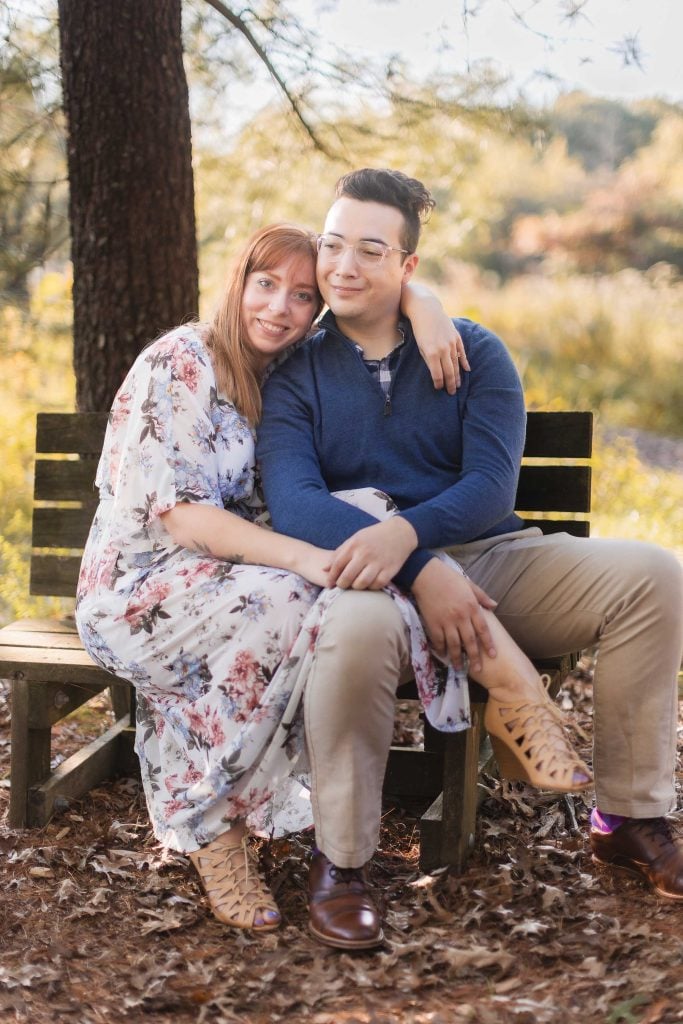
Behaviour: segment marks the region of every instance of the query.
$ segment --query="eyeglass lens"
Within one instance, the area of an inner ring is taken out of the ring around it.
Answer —
[[[321,235],[318,240],[318,250],[320,254],[330,261],[335,262],[341,258],[344,251],[348,248],[353,250],[355,258],[360,265],[377,265],[384,259],[389,249],[379,243],[367,242],[362,242],[354,244],[347,244],[332,236]]]

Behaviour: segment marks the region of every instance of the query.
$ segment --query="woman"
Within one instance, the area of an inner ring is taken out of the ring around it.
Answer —
[[[137,744],[145,794],[155,835],[167,847],[187,853],[197,869],[216,917],[233,926],[265,931],[278,926],[280,914],[247,848],[247,823],[273,833],[310,824],[310,808],[295,774],[304,770],[305,745],[299,708],[319,624],[335,591],[323,590],[333,553],[265,529],[255,477],[253,428],[260,414],[260,382],[272,363],[307,333],[321,306],[315,281],[315,240],[303,229],[282,225],[263,229],[252,238],[237,263],[213,323],[181,326],[147,347],[136,360],[115,399],[96,480],[101,498],[84,555],[78,591],[77,623],[85,648],[100,665],[135,683],[138,703]],[[448,704],[412,605],[394,590],[410,628],[414,665],[428,713],[448,717]],[[408,293],[406,311],[420,337],[419,313],[428,310],[427,338],[433,334],[432,300]]]
[[[326,577],[330,553],[263,528],[258,522],[264,511],[256,492],[253,427],[260,414],[260,381],[272,362],[306,334],[322,306],[315,279],[315,239],[302,229],[283,225],[266,228],[254,236],[238,260],[213,324],[181,326],[147,347],[138,358],[115,398],[96,480],[101,499],[84,554],[78,590],[77,623],[86,649],[97,662],[135,684],[138,698],[137,748],[154,833],[165,846],[188,853],[198,866],[207,890],[212,883],[197,861],[215,839],[235,850],[231,905],[217,905],[223,919],[242,926],[273,928],[280,915],[254,869],[245,873],[247,815],[263,827],[271,824],[277,783],[288,777],[301,739],[293,736],[283,749],[281,720],[288,705],[296,706],[299,694],[290,678],[295,638]],[[281,828],[307,824],[310,811],[285,784],[279,792]],[[451,350],[441,341],[424,354],[441,373],[436,348]],[[425,295],[416,308],[430,306]]]

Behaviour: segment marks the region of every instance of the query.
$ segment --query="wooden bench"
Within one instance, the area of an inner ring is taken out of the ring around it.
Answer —
[[[60,620],[20,620],[0,630],[0,677],[11,680],[11,756],[9,824],[14,827],[45,825],[56,807],[80,796],[104,780],[132,766],[133,704],[131,686],[95,665],[81,646],[72,615]],[[107,413],[39,414],[37,418],[30,594],[74,598],[82,551],[97,503],[94,477],[106,427]],[[51,727],[91,698],[109,688],[116,719],[115,724],[52,771],[51,767]]]
[[[81,647],[71,616],[61,620],[19,620],[0,631],[0,678],[9,678],[12,687],[10,826],[44,826],[54,811],[116,773],[131,770],[134,703],[131,685],[96,666]],[[30,587],[32,595],[74,597],[81,554],[97,502],[93,481],[106,426],[107,413],[38,414]],[[445,863],[460,871],[473,840],[485,692],[472,684],[473,728],[447,737],[426,726],[424,748],[392,748],[385,787],[388,792],[432,804],[421,820],[421,864],[426,870]],[[522,513],[553,513],[553,520],[531,520],[547,532],[563,529],[586,536],[589,523],[566,518],[590,510],[590,467],[571,463],[591,457],[592,421],[591,413],[530,413],[517,506]],[[51,770],[51,728],[95,694],[110,690],[116,721],[111,729]],[[570,668],[568,659],[542,666],[558,676]]]

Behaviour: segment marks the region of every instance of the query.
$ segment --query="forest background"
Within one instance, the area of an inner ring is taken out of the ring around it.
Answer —
[[[363,54],[330,52],[309,16],[355,6],[354,39],[367,44],[405,5],[420,22],[405,48],[415,54],[426,13],[434,9],[481,29],[497,17],[508,53],[521,38],[543,39],[550,75],[559,65],[559,38],[575,27],[584,38],[611,7],[623,38],[590,47],[597,64],[620,68],[647,92],[680,38],[660,17],[680,0],[420,0],[182,0],[183,36],[191,105],[202,315],[209,315],[231,255],[250,231],[268,221],[289,218],[319,229],[337,175],[362,163],[397,165],[432,186],[439,205],[424,233],[419,274],[436,287],[449,311],[479,319],[504,337],[520,370],[530,408],[593,409],[597,421],[593,533],[654,539],[683,553],[683,370],[678,334],[683,302],[683,112],[680,103],[654,99],[623,101],[554,88],[554,99],[528,99],[494,64],[467,60],[459,74],[440,24],[433,39],[441,46],[440,70],[423,67],[419,76],[396,54],[381,66]],[[587,826],[591,797],[568,800],[482,775],[476,849],[464,876],[419,874],[416,810],[388,804],[372,876],[386,911],[387,949],[371,956],[337,955],[308,937],[304,870],[313,837],[304,835],[266,845],[261,852],[286,923],[278,935],[229,937],[210,914],[184,857],[162,854],[150,830],[138,779],[122,778],[63,808],[44,829],[11,830],[2,818],[9,791],[10,685],[0,680],[0,844],[4,886],[1,910],[0,1018],[21,1021],[77,1020],[86,1024],[123,1019],[158,1024],[299,1022],[401,1024],[552,1024],[576,1020],[608,1024],[669,1024],[682,1019],[680,908],[643,893],[638,883],[603,876],[590,862],[581,833]],[[66,132],[61,107],[56,0],[0,0],[0,625],[14,617],[57,610],[27,597],[35,412],[75,407],[72,334],[79,323],[78,287],[74,317],[69,242]],[[60,8],[79,29],[94,9],[121,25],[126,69],[109,33],[90,33],[105,44],[83,99],[114,81],[121,134],[101,115],[86,142],[81,121],[76,129],[81,146],[130,139],[130,99],[141,129],[155,128],[152,153],[167,121],[151,118],[136,89],[139,57],[163,18],[181,0],[59,0]],[[53,767],[114,720],[104,693],[53,729]],[[590,659],[583,659],[560,693],[585,757],[593,734]],[[122,295],[107,276],[106,315],[120,302],[139,313],[139,284],[151,262],[143,217],[132,218],[136,274],[124,258]],[[110,339],[88,327],[84,341],[98,379],[106,375],[105,344],[121,345],[126,333],[103,317]],[[177,186],[173,163],[178,131],[158,153],[165,180]],[[415,713],[397,717],[398,742],[418,742]],[[83,78],[83,34],[70,46],[71,68]],[[643,49],[628,25],[636,4],[644,11]],[[146,176],[143,193],[157,237],[163,233]],[[263,57],[282,73],[280,87],[269,83],[264,97]],[[100,230],[86,232],[103,246],[116,235],[106,217]],[[139,341],[167,326],[162,313]],[[577,61],[577,77],[588,82],[590,65]],[[102,161],[116,185],[118,170]]]
[[[502,79],[488,66],[464,78],[403,80],[401,93],[335,89],[329,77],[324,116],[314,124],[315,144],[278,101],[246,117],[238,132],[222,132],[221,107],[227,80],[250,75],[198,4],[187,3],[184,26],[187,70],[191,93],[202,315],[209,315],[233,251],[252,230],[269,221],[287,219],[319,228],[337,175],[355,164],[397,166],[428,182],[439,204],[422,238],[420,278],[436,287],[449,312],[482,321],[505,339],[521,372],[530,409],[592,409],[597,417],[593,534],[649,538],[683,552],[683,479],[678,462],[683,431],[683,363],[678,336],[683,310],[683,110],[680,104],[657,99],[623,102],[572,91],[541,108],[519,98],[501,100]],[[74,408],[65,131],[60,106],[55,9],[42,2],[39,18],[12,18],[0,50],[0,530],[0,624],[32,612],[49,612],[50,602],[27,596],[34,413]]]

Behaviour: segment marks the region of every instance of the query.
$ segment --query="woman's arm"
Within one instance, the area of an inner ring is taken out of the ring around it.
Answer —
[[[459,333],[443,309],[441,302],[432,290],[411,280],[403,285],[401,296],[401,311],[411,322],[418,347],[430,371],[435,388],[439,389],[445,386],[448,393],[453,395],[460,384],[460,366],[466,370],[470,369],[462,340]]]
[[[331,553],[306,542],[285,536],[259,526],[216,506],[197,503],[179,503],[159,517],[175,543],[188,549],[231,562],[263,565],[295,572],[316,585],[325,586]]]

